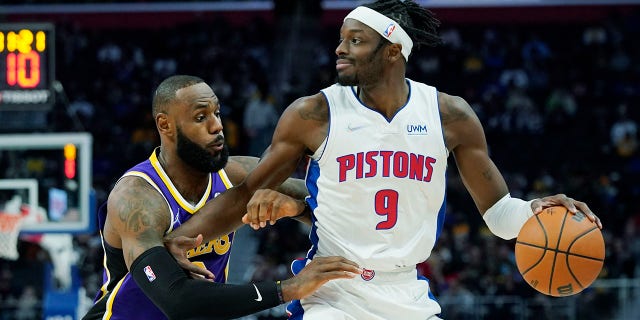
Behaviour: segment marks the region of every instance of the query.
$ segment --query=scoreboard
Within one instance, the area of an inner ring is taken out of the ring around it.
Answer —
[[[54,80],[55,34],[53,24],[45,23],[0,23],[0,111],[13,110],[37,110],[48,109],[53,105],[55,96],[51,86]]]

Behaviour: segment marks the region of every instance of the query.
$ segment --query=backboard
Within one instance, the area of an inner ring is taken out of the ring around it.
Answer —
[[[26,217],[22,226],[21,233],[49,233],[53,232],[76,233],[84,233],[91,232],[95,224],[93,220],[95,205],[94,197],[91,191],[92,136],[87,133],[39,133],[35,134],[0,134],[0,212],[13,213],[20,213]]]

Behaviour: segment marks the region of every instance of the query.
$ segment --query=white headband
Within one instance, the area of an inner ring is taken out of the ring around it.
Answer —
[[[343,21],[350,18],[360,21],[373,29],[377,32],[384,38],[388,40],[392,43],[397,43],[402,45],[402,53],[407,62],[413,46],[413,42],[409,36],[397,22],[374,10],[363,6],[359,6],[352,11],[345,17]]]

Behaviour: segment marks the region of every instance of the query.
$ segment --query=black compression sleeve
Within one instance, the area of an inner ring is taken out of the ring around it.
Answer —
[[[231,319],[247,315],[276,306],[281,303],[275,282],[265,282],[242,285],[230,285],[215,283],[208,281],[189,278],[164,247],[154,247],[144,252],[132,263],[130,272],[140,288],[169,319]]]

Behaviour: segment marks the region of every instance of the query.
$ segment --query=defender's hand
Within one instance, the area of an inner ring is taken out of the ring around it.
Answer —
[[[272,226],[279,219],[285,217],[293,217],[299,215],[305,208],[304,202],[270,189],[258,189],[247,204],[247,213],[242,217],[242,222],[249,225],[256,230],[265,227],[268,221]]]
[[[534,200],[531,204],[532,209],[534,214],[537,214],[543,211],[544,209],[549,207],[561,205],[567,208],[570,212],[574,214],[579,211],[584,213],[590,221],[594,222],[602,230],[602,224],[600,220],[589,208],[586,203],[570,198],[563,194],[556,194],[558,195],[549,196]]]
[[[295,276],[289,279],[282,281],[282,285],[283,301],[289,301],[302,299],[310,295],[328,281],[336,279],[350,279],[362,273],[361,270],[356,263],[341,257],[333,256],[335,257],[319,257],[315,258],[308,264]]]
[[[190,273],[193,278],[203,278],[212,280],[216,278],[213,273],[206,269],[196,265],[187,259],[187,251],[200,246],[203,240],[203,236],[200,233],[196,238],[192,238],[184,236],[180,236],[173,238],[167,235],[164,239],[164,245],[173,256],[181,267]]]

